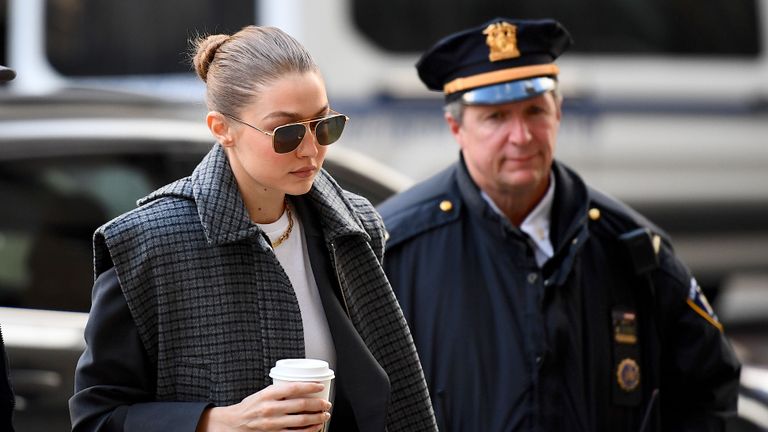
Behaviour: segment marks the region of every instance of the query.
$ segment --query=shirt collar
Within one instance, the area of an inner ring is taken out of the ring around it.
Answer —
[[[535,253],[537,264],[541,266],[550,258],[554,255],[553,246],[550,237],[550,228],[551,212],[554,199],[555,181],[553,174],[550,172],[549,186],[544,196],[530,213],[526,217],[518,228],[529,236],[535,246]],[[507,218],[485,191],[481,191],[482,197],[496,213],[503,217]]]

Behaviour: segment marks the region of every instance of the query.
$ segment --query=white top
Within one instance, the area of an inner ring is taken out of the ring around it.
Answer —
[[[288,238],[274,250],[276,256],[292,285],[297,298],[301,313],[303,328],[306,358],[324,360],[329,363],[331,369],[335,369],[336,355],[333,340],[311,266],[305,239],[299,219],[294,215],[294,226]],[[287,211],[276,221],[269,224],[256,224],[267,234],[271,242],[275,242],[285,231],[288,227],[288,213]]]
[[[553,248],[550,238],[550,231],[551,211],[554,198],[555,181],[553,175],[550,173],[550,180],[548,189],[544,196],[533,210],[528,214],[519,228],[529,236],[534,245],[535,258],[538,266],[541,268],[547,260],[554,255]],[[506,218],[504,214],[484,191],[480,191],[482,196],[496,213]]]

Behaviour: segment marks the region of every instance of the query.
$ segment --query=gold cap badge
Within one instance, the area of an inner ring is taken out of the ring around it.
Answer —
[[[483,32],[486,37],[486,44],[490,47],[489,58],[491,62],[513,58],[520,57],[520,53],[517,46],[517,38],[516,33],[517,27],[507,22],[501,22],[488,25]]]

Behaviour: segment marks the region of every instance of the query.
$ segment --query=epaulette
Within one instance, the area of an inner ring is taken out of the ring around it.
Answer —
[[[659,266],[658,256],[663,241],[668,242],[668,237],[665,232],[629,206],[594,189],[590,188],[590,204],[589,217],[597,226],[598,231],[604,231],[608,237],[616,238],[622,244],[636,275],[646,274]]]
[[[426,231],[434,229],[458,219],[463,206],[459,191],[455,189],[454,181],[458,165],[454,164],[426,180],[401,193],[394,196],[379,205],[377,209],[383,217],[389,236],[387,243],[387,248],[391,248],[405,241]]]
[[[388,248],[392,247],[422,233],[439,227],[458,219],[463,206],[463,202],[456,197],[448,196],[434,197],[411,206],[404,210],[395,218],[391,218],[386,225],[389,236],[387,243]]]

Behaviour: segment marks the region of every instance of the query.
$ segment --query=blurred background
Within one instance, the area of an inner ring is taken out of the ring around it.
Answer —
[[[420,53],[447,34],[498,16],[559,19],[572,34],[576,45],[559,60],[565,104],[558,150],[559,158],[579,171],[589,183],[635,207],[665,229],[707,293],[745,365],[740,411],[744,417],[732,430],[768,430],[768,113],[768,0],[539,0],[535,1],[465,0],[390,0],[384,3],[358,0],[134,0],[126,3],[91,0],[0,0],[0,63],[16,69],[17,79],[0,87],[0,316],[18,397],[16,422],[19,430],[68,430],[66,400],[71,393],[74,364],[83,348],[82,331],[87,315],[92,277],[90,239],[94,228],[134,206],[135,200],[171,180],[188,175],[213,142],[205,126],[204,84],[191,72],[188,40],[208,33],[233,32],[248,24],[276,25],[296,37],[309,49],[324,72],[332,107],[352,117],[344,136],[329,152],[328,168],[345,186],[377,202],[454,162],[459,152],[442,119],[442,95],[425,91],[413,67]]]

